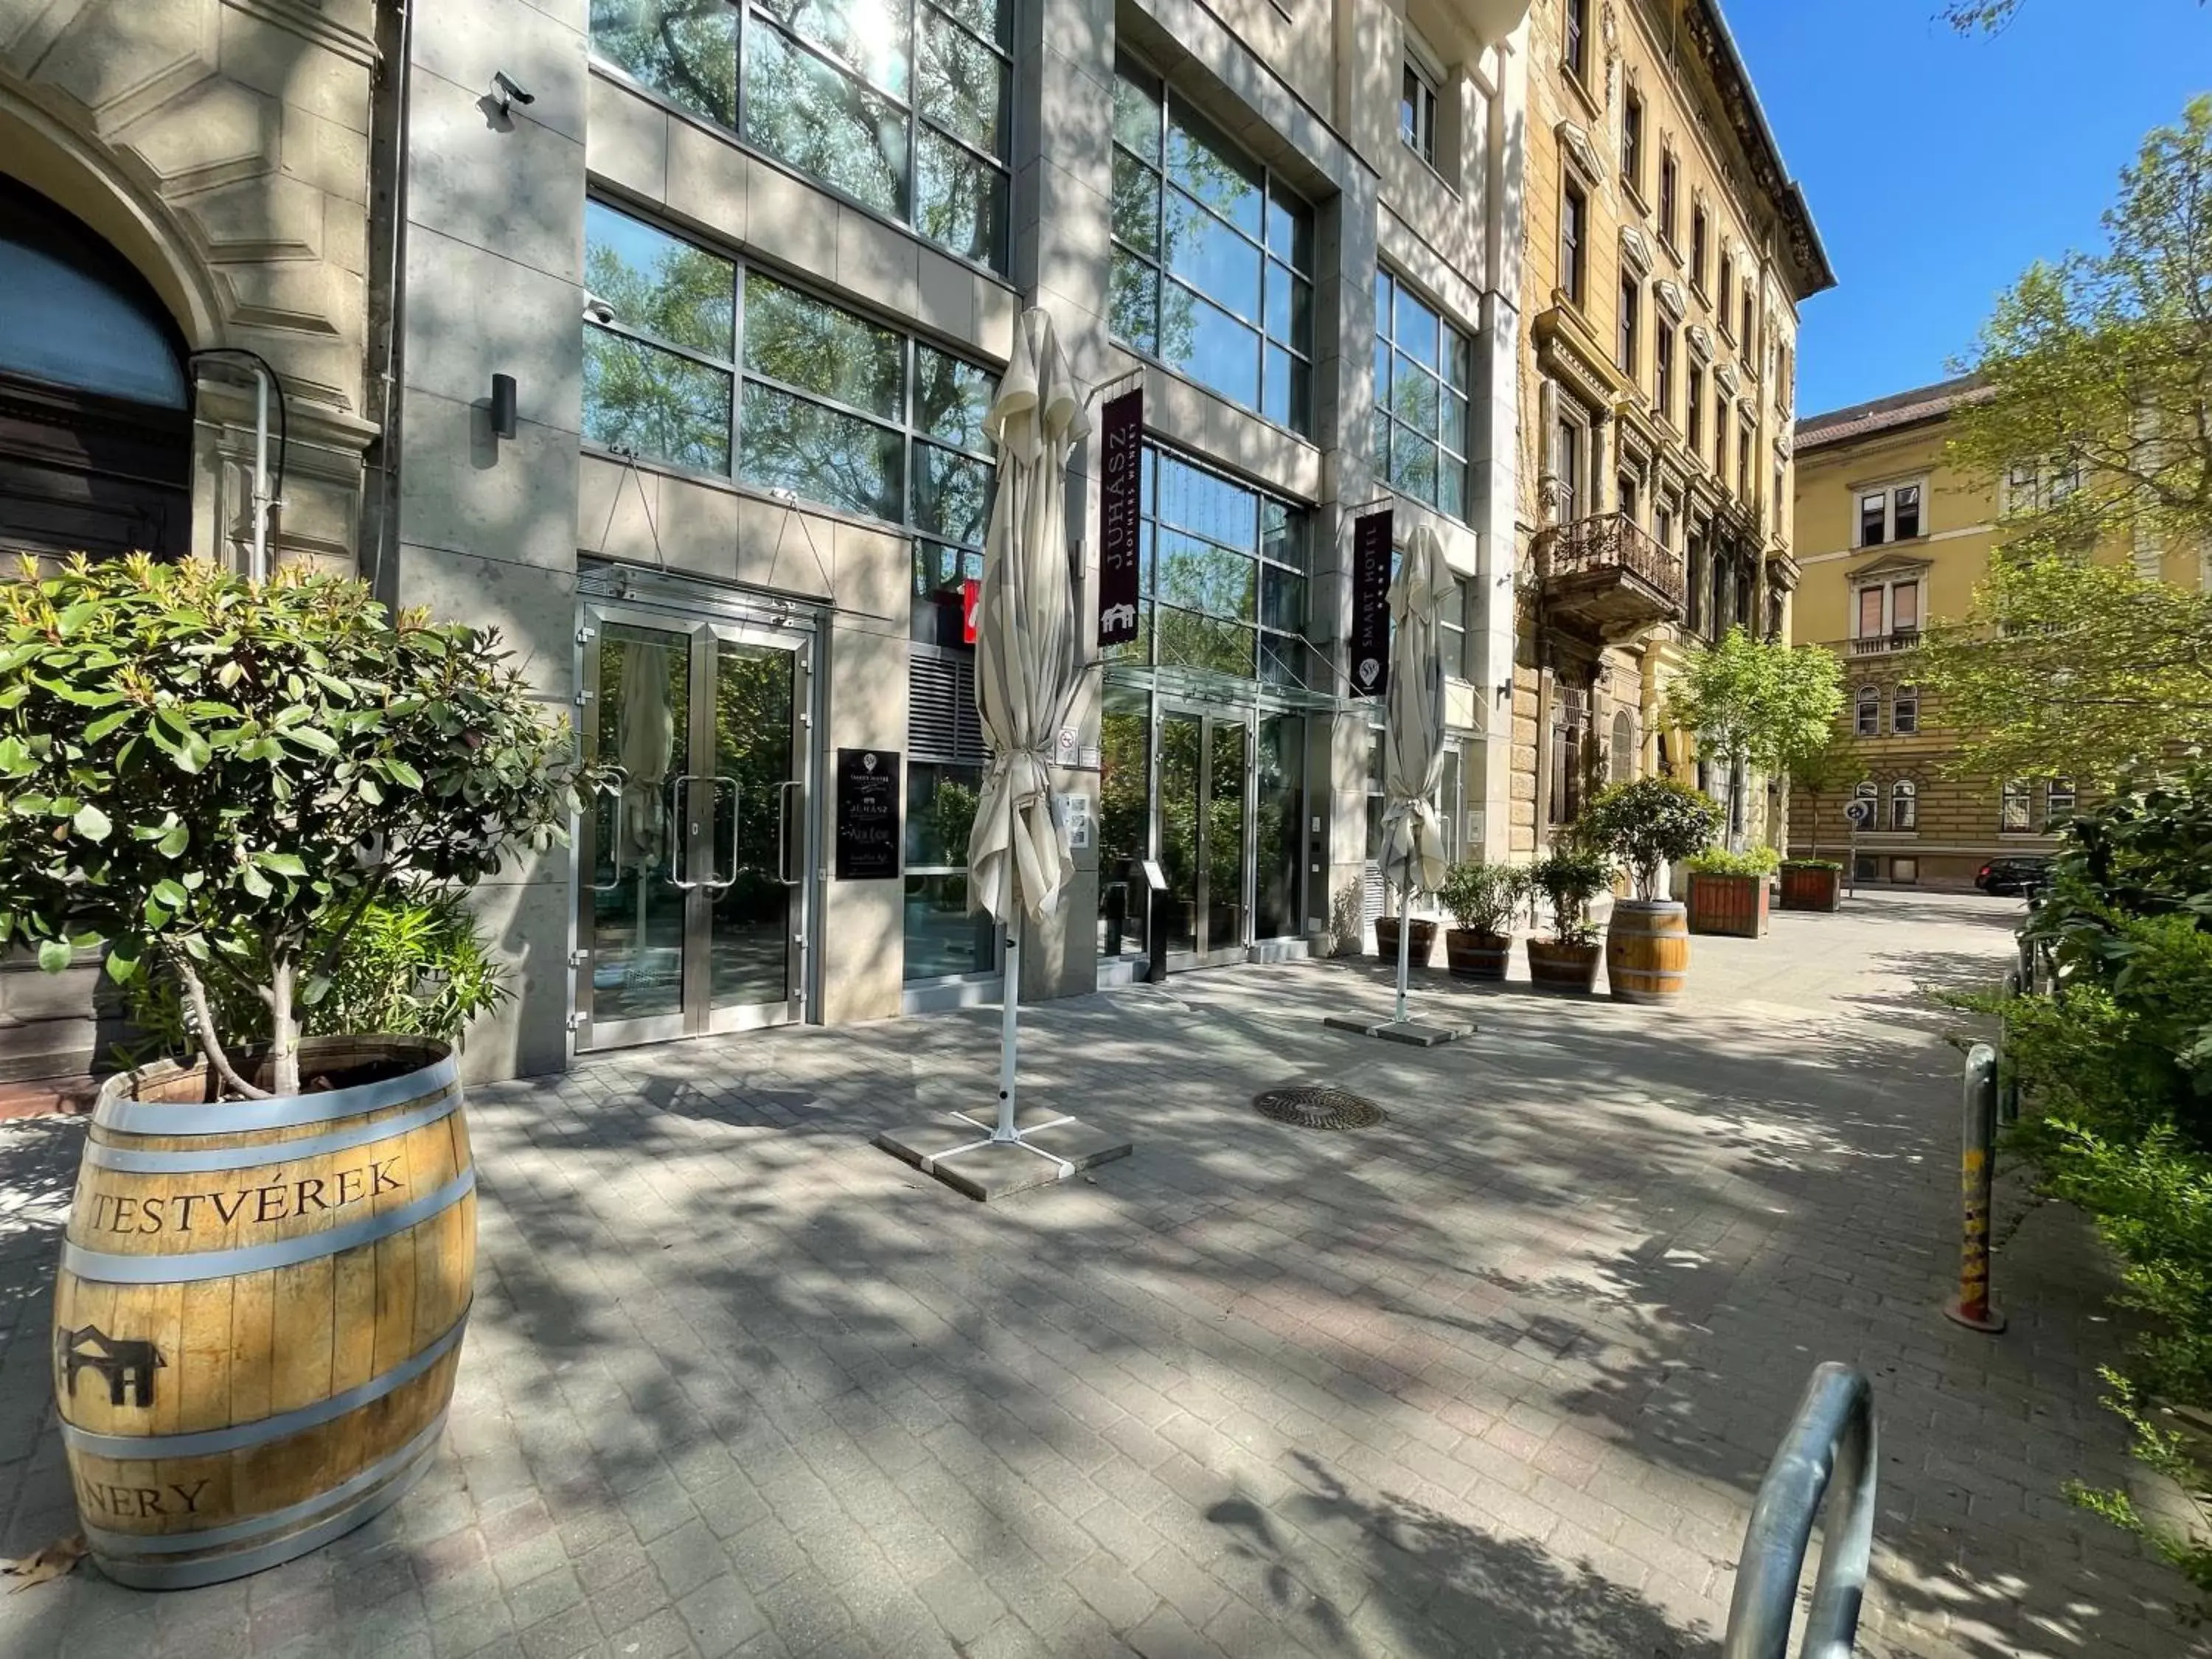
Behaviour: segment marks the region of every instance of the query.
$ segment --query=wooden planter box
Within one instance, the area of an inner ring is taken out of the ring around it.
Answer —
[[[1763,937],[1768,930],[1770,910],[1768,882],[1766,877],[1720,875],[1694,872],[1690,874],[1687,902],[1689,930],[1694,933],[1751,938]]]
[[[1448,969],[1453,975],[1470,979],[1501,981],[1506,978],[1512,943],[1510,936],[1453,928],[1445,933]]]
[[[1432,920],[1416,919],[1410,921],[1411,935],[1409,957],[1410,966],[1418,968],[1430,965],[1439,924]],[[1394,967],[1399,958],[1398,919],[1393,916],[1380,917],[1375,921],[1377,957]]]
[[[1780,870],[1780,904],[1784,910],[1833,912],[1839,908],[1842,889],[1841,868],[1784,864]]]
[[[1594,995],[1604,947],[1598,942],[1585,945],[1560,943],[1555,940],[1531,939],[1527,945],[1532,988],[1558,994]]]

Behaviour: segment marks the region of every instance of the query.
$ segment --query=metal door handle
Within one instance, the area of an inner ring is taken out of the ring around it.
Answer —
[[[732,796],[732,810],[729,840],[729,856],[726,869],[719,880],[711,876],[698,884],[711,892],[720,893],[733,885],[737,878],[739,848],[738,811],[741,793],[739,781],[724,775],[718,775],[704,780],[709,783],[709,819],[717,792],[724,784],[729,787]],[[713,850],[710,834],[710,856]]]
[[[696,775],[679,775],[670,781],[670,842],[666,878],[670,885],[680,890],[689,891],[703,884],[697,881],[686,878],[689,866],[688,847],[691,834],[687,817],[690,785],[697,780]]]
[[[790,871],[788,829],[792,792],[803,790],[803,782],[792,779],[778,786],[777,842],[777,878],[785,886],[800,885],[801,878]]]
[[[622,888],[622,839],[625,795],[628,784],[627,776],[618,766],[610,769],[615,778],[614,787],[602,792],[612,794],[614,801],[614,820],[611,843],[612,853],[611,865],[614,872],[614,879],[606,884],[591,884],[590,890],[601,893],[617,891]]]

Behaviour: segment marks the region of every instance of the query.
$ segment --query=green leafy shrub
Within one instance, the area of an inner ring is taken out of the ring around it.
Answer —
[[[42,574],[32,562],[0,589],[0,943],[22,942],[57,971],[76,945],[105,940],[107,973],[122,984],[150,969],[174,975],[207,1061],[236,1095],[297,1092],[301,1012],[331,994],[337,957],[370,907],[402,890],[465,891],[517,850],[560,843],[574,806],[572,743],[564,725],[546,716],[490,631],[386,613],[362,584],[289,567],[268,581],[248,580],[199,560],[165,566],[139,556]],[[271,1091],[241,1077],[227,1051],[258,1033],[226,1022],[252,999],[265,1007]]]
[[[372,902],[342,939],[332,939],[337,917],[330,918],[309,945],[310,954],[331,953],[327,989],[301,1011],[301,1036],[387,1033],[422,1035],[457,1042],[471,1022],[511,998],[507,969],[494,958],[464,895],[447,893]],[[190,1050],[194,1042],[181,983],[171,975],[155,972],[135,975],[124,986],[125,1004],[131,1022],[160,1054]],[[218,1025],[248,1043],[267,1041],[269,1008],[241,976],[218,979],[210,988]]]
[[[1512,918],[1525,901],[1530,888],[1529,871],[1524,866],[1467,860],[1454,865],[1439,895],[1442,903],[1452,914],[1460,930],[1498,936],[1510,932]]]
[[[2049,946],[2058,967],[2055,995],[1978,999],[1973,1005],[2002,1018],[2007,1072],[2021,1088],[2025,1110],[2006,1144],[2032,1161],[2045,1188],[2083,1209],[2121,1264],[2124,1303],[2146,1316],[2147,1328],[2119,1366],[2104,1368],[2107,1404],[2128,1424],[2134,1455],[2184,1490],[2203,1517],[2212,1515],[2212,1444],[2200,1426],[2212,1407],[2212,769],[2193,763],[2173,779],[2080,814],[2068,825],[2049,896],[2021,927],[2023,936]],[[2144,1537],[2203,1593],[2212,1595],[2212,1524],[2178,1527],[2142,1513],[2125,1492],[2069,1486],[2077,1502]]]
[[[1585,839],[1618,860],[1628,872],[1637,898],[1650,900],[1656,896],[1660,873],[1667,866],[1708,848],[1721,830],[1723,809],[1703,793],[1670,778],[1652,776],[1613,786],[1599,793],[1583,811],[1577,826]]]
[[[1779,867],[1784,870],[1818,870],[1840,872],[1843,866],[1838,861],[1816,858],[1791,858],[1782,860]]]
[[[1687,866],[1692,872],[1709,875],[1756,878],[1771,874],[1780,866],[1780,854],[1771,846],[1758,845],[1738,851],[1711,848],[1687,859]]]
[[[1559,847],[1548,857],[1532,866],[1530,873],[1531,891],[1542,893],[1550,908],[1553,939],[1559,944],[1588,946],[1598,942],[1599,933],[1588,915],[1589,902],[1609,887],[1613,877],[1613,865],[1601,854],[1580,844],[1571,843]]]

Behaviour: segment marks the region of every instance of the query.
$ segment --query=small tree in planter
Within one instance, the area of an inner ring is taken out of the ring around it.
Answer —
[[[414,883],[442,890],[471,888],[516,849],[544,850],[563,840],[573,805],[571,738],[529,694],[490,632],[388,616],[359,582],[289,571],[255,584],[198,561],[165,566],[137,556],[40,579],[35,565],[0,589],[0,938],[35,948],[42,967],[58,972],[78,945],[105,941],[108,974],[120,983],[151,969],[173,974],[193,1014],[194,1035],[209,1066],[237,1097],[298,1094],[300,1012],[327,993],[329,970],[362,913]],[[224,1028],[217,1008],[240,1006],[241,990],[266,1012],[267,1085],[245,1077],[230,1050],[262,1032]]]
[[[451,902],[517,849],[554,846],[573,811],[571,739],[531,696],[489,631],[388,616],[361,583],[293,570],[252,582],[198,561],[161,566],[142,556],[0,584],[0,940],[28,945],[53,970],[81,946],[105,942],[108,975],[126,985],[154,973],[173,976],[202,1063],[163,1060],[104,1083],[93,1116],[104,1156],[82,1164],[55,1292],[57,1397],[64,1422],[102,1434],[98,1453],[67,1445],[79,1492],[181,1480],[192,1461],[131,1455],[154,1414],[113,1418],[72,1380],[78,1343],[166,1339],[160,1388],[208,1401],[244,1456],[185,1521],[161,1513],[136,1534],[94,1530],[92,1553],[111,1577],[146,1589],[210,1582],[285,1559],[372,1516],[404,1492],[434,1452],[470,1304],[474,1260],[474,1182],[452,1044],[427,1035],[301,1036],[301,1013],[329,1001],[379,1019],[410,957],[465,962],[459,940],[357,939],[436,894]],[[248,1347],[233,1344],[229,1296],[186,1300],[180,1326],[170,1278],[204,1282],[252,1273],[263,1310],[294,1308]],[[267,1411],[272,1377],[325,1379],[313,1413]],[[374,1347],[386,1386],[350,1404],[341,1378]],[[314,1504],[315,1527],[286,1518]]]
[[[1532,985],[1539,988],[1589,994],[1594,991],[1601,956],[1598,930],[1589,916],[1589,902],[1611,886],[1614,868],[1606,856],[1582,844],[1567,842],[1531,868],[1531,889],[1546,896],[1553,928],[1550,939],[1530,939],[1528,946]]]
[[[1510,951],[1512,919],[1526,899],[1529,888],[1528,870],[1522,866],[1468,860],[1455,865],[1438,896],[1458,925],[1446,934],[1447,961],[1451,973],[1461,977],[1504,980]]]
[[[1770,775],[1785,773],[1793,761],[1827,745],[1843,702],[1840,665],[1831,653],[1812,645],[1796,647],[1757,639],[1736,626],[1719,643],[1695,653],[1668,686],[1664,708],[1667,721],[1694,733],[1704,757],[1732,772],[1737,766]]]
[[[1618,860],[1630,876],[1632,897],[1615,902],[1605,945],[1612,994],[1622,1001],[1670,1002],[1680,995],[1689,958],[1684,905],[1658,897],[1662,875],[1670,865],[1708,848],[1721,827],[1723,810],[1705,794],[1668,777],[1647,777],[1607,788],[1586,806],[1577,826],[1588,839]]]

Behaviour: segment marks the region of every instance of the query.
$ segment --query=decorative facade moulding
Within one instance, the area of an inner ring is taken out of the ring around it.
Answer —
[[[1662,278],[1654,284],[1655,298],[1660,308],[1678,324],[1683,319],[1686,309],[1686,295],[1681,285],[1672,278]]]
[[[1736,368],[1733,363],[1723,362],[1717,366],[1714,371],[1715,382],[1729,398],[1733,398],[1739,395],[1742,381]]]
[[[1610,362],[1577,315],[1569,307],[1555,305],[1539,315],[1532,327],[1539,367],[1594,416],[1610,410],[1629,384]]]
[[[1624,266],[1631,270],[1639,277],[1650,276],[1654,264],[1654,251],[1650,240],[1640,228],[1632,223],[1624,223],[1620,230],[1620,253]]]
[[[1787,461],[1793,454],[1793,444],[1790,430],[1785,427],[1778,429],[1773,440],[1774,449],[1777,458]]]
[[[1686,331],[1690,349],[1700,362],[1711,362],[1713,356],[1713,339],[1711,332],[1703,324],[1692,324]]]
[[[1599,152],[1586,132],[1572,122],[1562,119],[1554,130],[1559,142],[1572,164],[1592,187],[1601,186],[1606,182],[1607,172]]]

